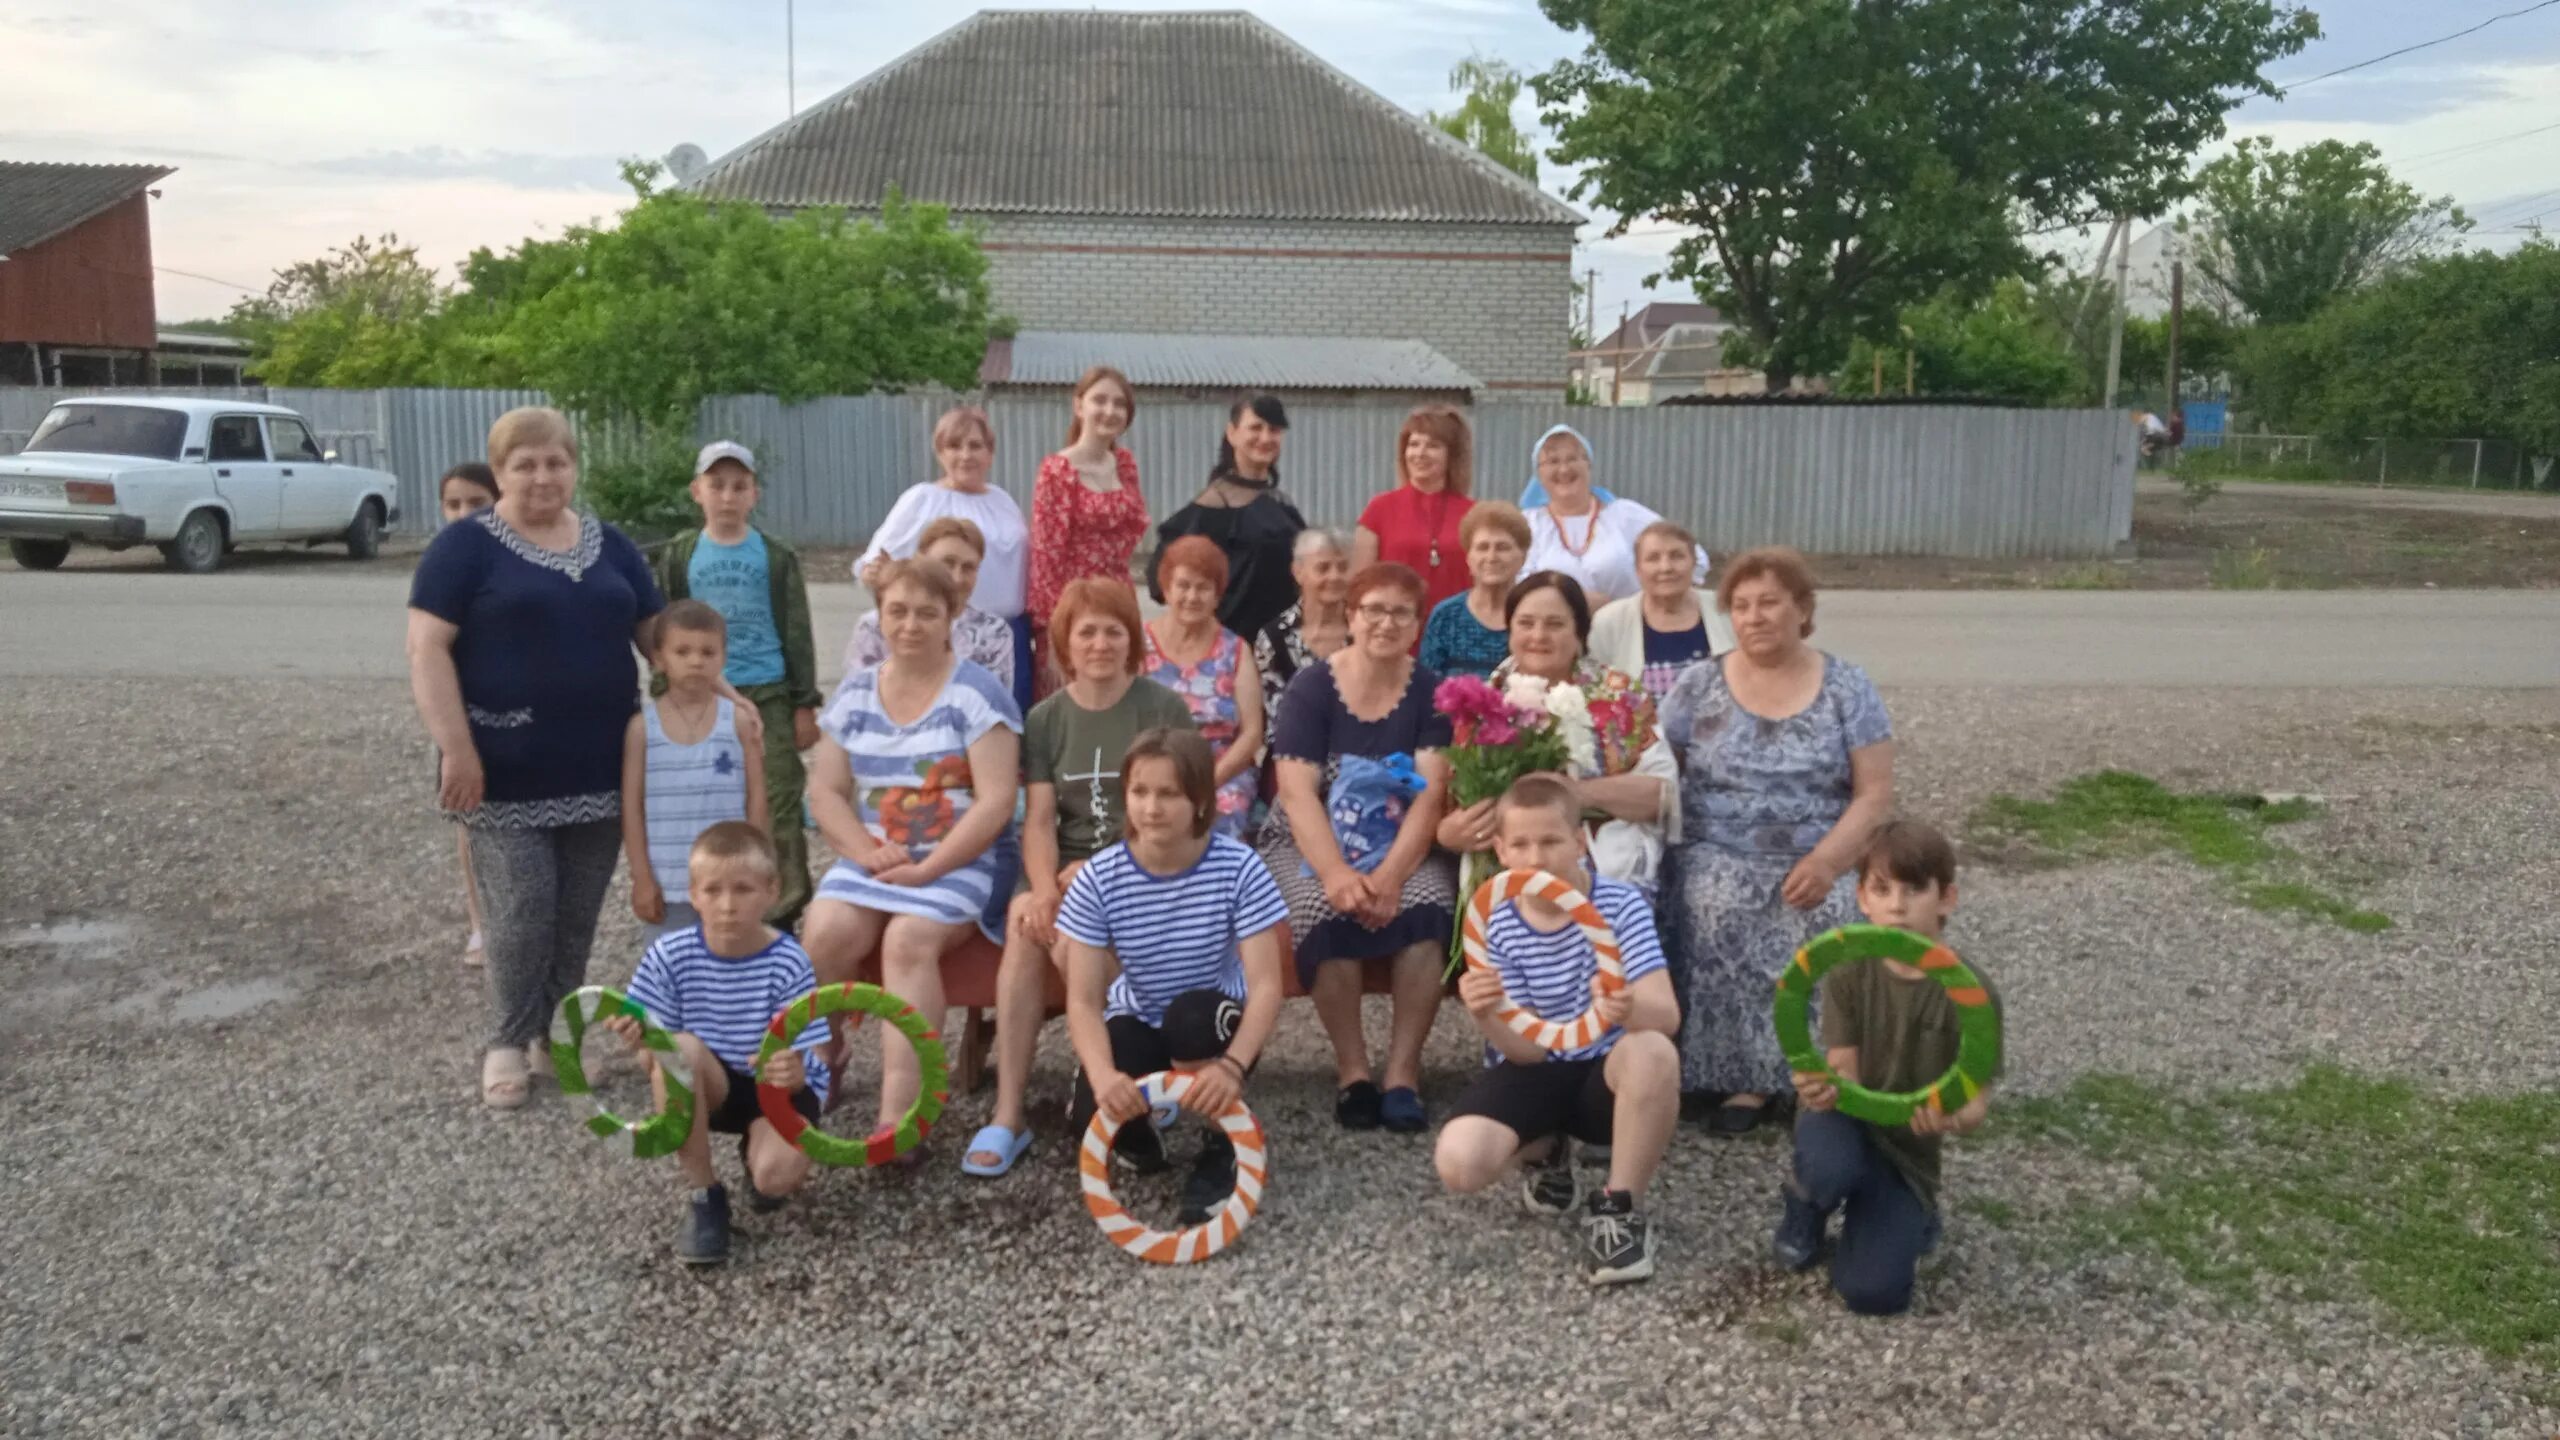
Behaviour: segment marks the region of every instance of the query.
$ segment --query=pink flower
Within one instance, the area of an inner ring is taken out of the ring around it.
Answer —
[[[1479,719],[1504,713],[1502,695],[1480,677],[1456,676],[1443,681],[1434,693],[1435,709],[1456,719]]]
[[[1497,715],[1485,718],[1475,729],[1472,743],[1497,747],[1511,745],[1518,737],[1518,728],[1509,717]]]

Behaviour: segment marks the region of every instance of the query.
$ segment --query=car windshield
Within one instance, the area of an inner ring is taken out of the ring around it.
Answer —
[[[131,405],[66,403],[52,407],[22,452],[76,452],[170,460],[178,459],[187,429],[187,416],[179,411]]]

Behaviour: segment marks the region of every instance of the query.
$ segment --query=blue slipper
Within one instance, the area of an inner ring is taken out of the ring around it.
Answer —
[[[972,1138],[960,1166],[966,1174],[984,1178],[996,1178],[1007,1174],[1017,1160],[1030,1148],[1033,1136],[1028,1127],[1019,1133],[991,1124],[981,1128]],[[981,1151],[1002,1157],[993,1165],[984,1165],[971,1158]]]
[[[1400,1133],[1420,1133],[1428,1128],[1427,1114],[1416,1090],[1409,1087],[1388,1088],[1383,1094],[1380,1108],[1381,1122],[1387,1130]]]

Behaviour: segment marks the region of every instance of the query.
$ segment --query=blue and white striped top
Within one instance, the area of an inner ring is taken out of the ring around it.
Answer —
[[[792,1001],[817,988],[811,962],[796,939],[781,933],[770,944],[749,957],[725,958],[710,951],[699,925],[667,933],[648,946],[625,989],[628,996],[650,1012],[664,1029],[691,1033],[731,1070],[748,1074],[772,1018]],[[829,1034],[825,1020],[816,1020],[792,1041],[807,1070],[809,1086],[823,1101],[829,1078],[816,1053]]]
[[[1486,926],[1487,955],[1511,998],[1542,1017],[1567,1021],[1589,1009],[1598,964],[1590,943],[1570,921],[1550,933],[1528,925],[1513,901],[1495,909]],[[1603,878],[1590,882],[1586,892],[1616,935],[1629,984],[1666,967],[1650,905],[1641,890],[1625,882]],[[1549,1057],[1561,1060],[1587,1060],[1607,1055],[1623,1032],[1614,1027],[1588,1046]],[[1505,1063],[1499,1051],[1487,1046],[1488,1064]]]
[[[689,850],[697,837],[714,824],[748,818],[747,785],[762,780],[746,774],[745,753],[736,733],[733,701],[717,697],[717,713],[708,735],[691,746],[674,742],[662,727],[659,700],[645,701],[646,753],[643,799],[650,866],[668,903],[686,903],[689,898]]]
[[[1056,916],[1058,931],[1081,942],[1114,951],[1122,971],[1108,993],[1106,1018],[1130,1015],[1151,1026],[1160,1025],[1170,1001],[1188,991],[1213,988],[1241,1002],[1246,996],[1239,942],[1289,920],[1288,908],[1266,865],[1252,849],[1223,833],[1213,833],[1200,860],[1180,874],[1160,877],[1137,863],[1126,842],[1116,843],[1093,856],[1072,879]]]

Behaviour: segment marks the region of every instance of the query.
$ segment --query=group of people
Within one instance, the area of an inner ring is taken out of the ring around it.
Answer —
[[[1237,399],[1206,484],[1160,524],[1144,578],[1161,611],[1142,614],[1132,569],[1151,524],[1127,435],[1137,398],[1124,375],[1097,367],[1076,386],[1065,446],[1039,463],[1030,524],[991,479],[995,435],[981,411],[955,407],[933,432],[941,476],[902,495],[854,566],[871,599],[831,696],[818,693],[804,576],[790,547],[755,528],[756,459],[734,441],[704,447],[692,489],[704,523],[650,556],[571,504],[578,443],[555,411],[516,410],[492,427],[488,464],[446,477],[446,519],[413,582],[408,639],[415,700],[439,755],[439,803],[459,823],[495,1016],[481,1076],[485,1104],[523,1104],[552,1009],[582,980],[618,848],[630,858],[634,909],[653,935],[631,991],[682,1043],[697,1108],[679,1256],[703,1264],[726,1256],[729,1211],[705,1137],[737,1132],[749,1203],[777,1204],[809,1171],[752,1105],[762,1026],[793,993],[868,974],[931,1018],[943,1013],[942,962],[980,937],[998,947],[995,1110],[958,1157],[968,1175],[1002,1177],[1030,1150],[1038,1032],[1062,1008],[1077,1062],[1069,1119],[1144,1113],[1136,1079],[1171,1066],[1195,1073],[1184,1107],[1213,1115],[1244,1091],[1293,986],[1309,994],[1335,1058],[1335,1117],[1344,1128],[1425,1132],[1421,1061],[1446,985],[1462,856],[1552,872],[1583,888],[1618,936],[1627,984],[1596,991],[1591,947],[1561,909],[1531,896],[1499,906],[1485,930],[1490,962],[1454,988],[1486,1043],[1486,1066],[1442,1118],[1435,1163],[1450,1189],[1475,1190],[1518,1170],[1532,1210],[1582,1214],[1581,1265],[1595,1284],[1651,1275],[1658,1242],[1640,1201],[1684,1110],[1725,1136],[1799,1109],[1777,1250],[1792,1265],[1814,1264],[1828,1214],[1845,1211],[1832,1279],[1856,1309],[1899,1310],[1934,1226],[1937,1139],[1981,1122],[1981,1105],[1889,1134],[1836,1115],[1824,1077],[1792,1074],[1769,1022],[1773,978],[1807,940],[1858,915],[1933,933],[1955,901],[1952,850],[1926,826],[1893,821],[1891,722],[1862,670],[1813,647],[1815,583],[1792,551],[1752,550],[1715,571],[1692,534],[1597,483],[1591,443],[1563,425],[1540,437],[1519,504],[1475,497],[1470,429],[1454,409],[1418,409],[1398,437],[1396,479],[1347,534],[1308,525],[1280,487],[1288,412],[1267,394]],[[1650,734],[1464,806],[1453,802],[1439,682],[1458,673],[1649,698]],[[1915,973],[1823,987],[1823,1042],[1839,1075],[1899,1089],[1931,1081],[1953,1056],[1955,1018],[1935,984]],[[816,1024],[762,1072],[810,1112],[844,1097],[845,1037]],[[1383,834],[1352,836],[1338,821],[1344,768],[1404,777]],[[1553,1056],[1498,1020],[1510,1001],[1555,1018],[1597,1008],[1600,1038]],[[1184,1185],[1183,1224],[1206,1219],[1234,1187],[1234,1156],[1212,1130]],[[913,1049],[884,1037],[875,1136],[896,1128],[922,1084]],[[1123,1127],[1114,1159],[1143,1171],[1169,1165],[1154,1125]],[[1386,1048],[1373,1053],[1360,1006],[1373,983],[1390,997]],[[1606,1151],[1607,1182],[1586,1197],[1569,1146]],[[812,888],[803,835],[814,826],[836,858]],[[650,660],[652,698],[635,694],[632,648]]]

